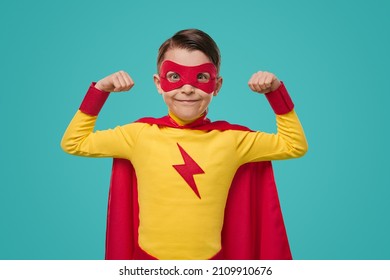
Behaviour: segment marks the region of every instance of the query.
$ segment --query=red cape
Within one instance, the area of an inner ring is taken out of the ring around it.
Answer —
[[[225,210],[224,226],[222,232],[222,251],[223,259],[242,260],[258,259],[275,260],[280,259],[287,260],[292,258],[282,214],[272,168],[271,161],[246,164],[240,167],[236,173],[231,186]],[[137,181],[134,169],[130,161],[122,159],[114,159],[110,187],[108,206],[106,238],[106,259],[113,260],[135,259],[134,255],[138,247],[138,235],[139,215],[137,185]],[[180,127],[167,116],[159,119],[151,118],[144,118],[137,121],[146,123],[179,128],[190,128],[200,130],[250,130],[244,126],[233,125],[223,121],[211,122],[207,119],[201,119],[188,126]]]

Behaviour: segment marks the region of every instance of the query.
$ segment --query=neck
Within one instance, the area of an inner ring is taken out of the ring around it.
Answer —
[[[174,120],[178,125],[183,126],[188,125],[192,123],[200,118],[205,116],[205,113],[202,114],[198,117],[194,119],[190,120],[184,120],[178,117],[171,112],[169,112],[169,114],[170,118]]]

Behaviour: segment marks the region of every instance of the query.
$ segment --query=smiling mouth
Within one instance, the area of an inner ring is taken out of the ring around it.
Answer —
[[[182,100],[174,99],[179,102],[184,102],[184,103],[188,102],[189,103],[193,103],[198,101],[200,100]]]

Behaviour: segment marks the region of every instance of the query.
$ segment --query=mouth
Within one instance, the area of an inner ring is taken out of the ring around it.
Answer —
[[[194,103],[200,101],[198,100],[189,100],[185,99],[181,100],[179,99],[175,99],[175,101],[185,103]]]

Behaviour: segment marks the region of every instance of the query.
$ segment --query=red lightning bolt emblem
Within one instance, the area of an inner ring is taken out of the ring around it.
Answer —
[[[194,179],[194,175],[197,174],[201,174],[205,173],[202,169],[188,154],[177,142],[177,144],[183,158],[184,162],[184,164],[177,165],[173,165],[173,166],[176,170],[183,178],[199,198],[200,200],[201,198]]]

